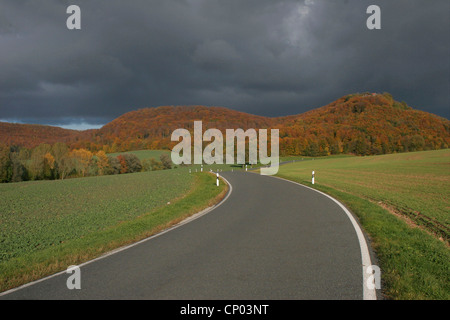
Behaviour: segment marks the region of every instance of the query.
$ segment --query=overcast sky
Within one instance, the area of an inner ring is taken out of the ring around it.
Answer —
[[[390,92],[396,100],[405,101],[415,108],[450,118],[450,0],[311,0],[299,1],[263,0],[108,0],[0,0],[0,120],[57,125],[70,125],[74,128],[93,127],[104,124],[126,112],[140,108],[167,105],[193,105],[222,106],[258,115],[275,116],[298,114],[327,104],[347,94],[359,92]],[[366,8],[373,3],[381,7],[381,30],[368,30]],[[66,9],[71,3],[81,7],[81,30],[68,30]]]

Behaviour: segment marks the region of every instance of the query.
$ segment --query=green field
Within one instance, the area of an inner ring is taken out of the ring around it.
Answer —
[[[300,163],[290,164],[281,167],[279,175],[293,177],[298,181],[311,183],[311,172],[315,170],[315,183],[330,187],[378,202],[382,202],[386,205],[392,206],[421,223],[429,222],[432,228],[434,223],[437,231],[441,227],[444,236],[450,225],[450,204],[448,196],[450,189],[450,150],[437,150],[439,151],[418,152],[367,157],[360,157],[306,160]]]
[[[383,273],[384,293],[388,298],[401,299],[450,299],[450,261],[449,238],[450,214],[449,194],[450,188],[450,149],[442,150],[362,157],[306,159],[281,166],[278,176],[311,186],[311,172],[315,171],[315,188],[327,192],[344,202],[358,217],[363,227],[371,238],[372,246],[376,251]]]
[[[219,189],[215,185],[215,177],[209,174],[197,175],[175,170],[165,170],[130,174],[81,178],[53,181],[41,181],[0,184],[0,291],[66,268],[69,264],[77,264],[119,246],[141,239],[190,214],[209,206],[226,189],[223,183]]]

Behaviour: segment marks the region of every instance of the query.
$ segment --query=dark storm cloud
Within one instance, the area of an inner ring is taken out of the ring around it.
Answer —
[[[104,123],[130,110],[161,105],[190,105],[194,104],[224,106],[254,114],[274,116],[300,113],[326,104],[346,94],[367,91],[392,93],[397,100],[404,100],[414,107],[450,118],[449,77],[449,16],[450,4],[447,0],[429,2],[424,0],[367,1],[363,0],[336,1],[314,0],[299,1],[225,0],[163,0],[155,1],[131,0],[126,2],[117,0],[73,1],[0,0],[0,118],[25,122],[61,124],[75,122]],[[80,5],[82,12],[82,31],[69,31],[66,27],[66,7],[71,4]],[[372,4],[380,5],[382,12],[382,30],[366,29],[366,8]]]

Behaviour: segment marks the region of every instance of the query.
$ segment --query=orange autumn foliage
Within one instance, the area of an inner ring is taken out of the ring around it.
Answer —
[[[253,115],[221,107],[187,106],[169,106],[153,108],[146,108],[126,113],[99,129],[80,132],[58,128],[41,126],[37,128],[33,125],[21,125],[0,123],[0,144],[34,146],[40,143],[58,141],[68,144],[71,149],[85,149],[94,152],[101,150],[106,153],[127,151],[141,149],[171,149],[177,142],[171,142],[171,134],[175,129],[182,128],[193,130],[193,121],[202,120],[203,129],[216,128],[225,133],[225,129],[231,128],[280,129],[280,155],[304,155],[315,156],[344,153],[365,155],[447,148],[450,144],[450,120],[429,113],[411,108],[405,103],[395,101],[389,93],[380,94],[364,93],[347,95],[323,107],[296,115],[272,118]]]

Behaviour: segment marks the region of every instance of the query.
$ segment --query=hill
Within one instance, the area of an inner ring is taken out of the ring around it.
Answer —
[[[268,128],[272,123],[272,119],[265,117],[253,115],[221,107],[189,106],[165,106],[163,107],[141,109],[136,111],[129,112],[110,122],[94,133],[94,139],[100,146],[107,145],[111,147],[109,151],[114,152],[141,149],[166,149],[173,145],[170,140],[172,132],[179,128],[184,128],[189,130],[193,130],[194,120],[201,120],[203,124],[203,128],[216,128],[222,131],[228,128]]]
[[[59,127],[50,126],[33,124],[23,124],[0,122],[0,144],[10,145],[8,146],[16,145],[28,148],[32,148],[42,143],[46,143],[51,144],[62,141],[68,141],[78,135],[80,133],[75,130],[64,129]]]
[[[282,128],[280,132],[281,142],[280,148],[286,154],[300,154],[314,156],[345,153],[351,153],[361,155],[383,154],[387,153],[438,149],[447,148],[450,144],[450,120],[422,111],[413,109],[404,102],[396,102],[389,93],[379,94],[366,93],[364,94],[354,94],[345,96],[323,107],[295,116],[284,117],[281,121]]]
[[[295,155],[318,156],[345,153],[364,155],[447,148],[450,144],[450,121],[432,114],[411,108],[404,102],[396,102],[389,93],[379,94],[365,93],[347,95],[323,107],[302,114],[275,118],[253,115],[221,107],[189,106],[166,106],[154,108],[146,108],[126,113],[99,129],[80,132],[65,130],[53,133],[55,127],[41,128],[43,134],[34,136],[27,143],[27,137],[31,132],[30,127],[21,127],[5,136],[4,123],[0,123],[0,143],[13,144],[28,146],[44,142],[60,141],[68,143],[71,148],[86,148],[94,151],[103,149],[106,153],[146,149],[170,149],[175,143],[170,141],[171,132],[178,128],[193,129],[193,120],[203,121],[203,129],[216,128],[223,131],[227,128],[257,129],[266,128],[276,128],[280,130],[280,155]]]

